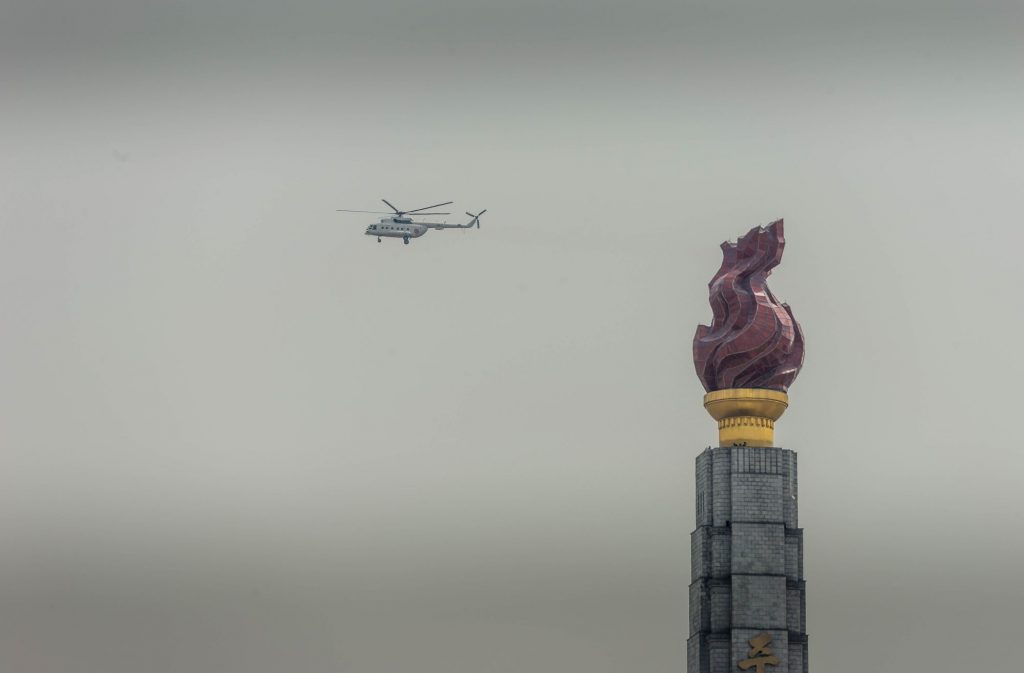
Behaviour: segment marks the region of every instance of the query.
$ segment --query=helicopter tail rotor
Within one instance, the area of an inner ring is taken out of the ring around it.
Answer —
[[[480,227],[480,217],[487,211],[485,209],[476,214],[466,211],[466,214],[472,218],[470,222],[471,227],[474,223],[479,230]]]

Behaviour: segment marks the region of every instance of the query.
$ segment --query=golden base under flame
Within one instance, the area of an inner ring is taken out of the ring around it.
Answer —
[[[747,446],[764,447],[774,446],[774,422],[779,419],[788,407],[788,394],[776,390],[747,388],[734,388],[713,391],[704,395],[704,405],[710,415],[719,423],[719,446],[727,447],[738,444]]]

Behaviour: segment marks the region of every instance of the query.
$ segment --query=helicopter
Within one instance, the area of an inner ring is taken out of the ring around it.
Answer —
[[[440,230],[450,228],[455,229],[480,228],[479,219],[486,209],[476,214],[465,212],[471,219],[465,224],[454,224],[430,222],[414,222],[414,216],[437,215],[448,215],[448,212],[424,212],[434,208],[450,205],[451,201],[437,204],[407,211],[401,211],[385,199],[380,199],[393,210],[392,214],[385,211],[368,211],[344,209],[337,209],[338,212],[348,212],[381,214],[389,216],[380,218],[379,223],[369,225],[365,231],[366,235],[376,236],[379,244],[383,237],[402,238],[405,244],[409,244],[411,238],[417,238],[423,235],[430,229]]]

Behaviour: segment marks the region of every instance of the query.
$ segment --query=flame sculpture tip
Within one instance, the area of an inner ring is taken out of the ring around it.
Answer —
[[[803,334],[788,305],[778,301],[767,287],[766,280],[772,269],[780,263],[785,244],[783,218],[762,226],[756,226],[734,242],[726,241],[722,243],[723,264],[709,284],[709,299],[714,315],[711,326],[699,325],[693,343],[694,361],[698,377],[708,392],[729,388],[765,388],[786,392],[802,367],[804,352]]]

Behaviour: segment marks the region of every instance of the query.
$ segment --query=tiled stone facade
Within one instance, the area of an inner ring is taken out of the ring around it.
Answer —
[[[732,673],[740,670],[738,663],[748,657],[750,639],[762,632],[772,635],[770,647],[780,664],[766,667],[767,673],[808,673],[803,558],[803,536],[797,520],[797,460],[795,452],[775,447],[735,447],[708,448],[697,459],[697,526],[692,534],[688,673]]]

